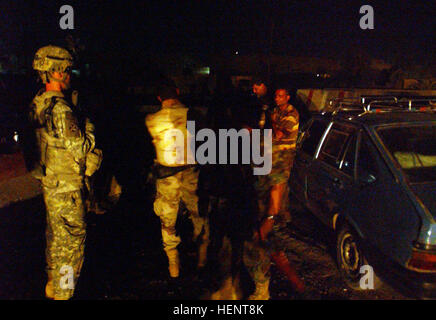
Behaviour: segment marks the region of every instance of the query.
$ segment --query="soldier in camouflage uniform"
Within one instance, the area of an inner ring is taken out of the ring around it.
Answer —
[[[297,111],[289,102],[290,97],[288,91],[284,89],[277,89],[275,95],[276,106],[271,115],[271,121],[273,129],[272,168],[269,175],[258,176],[255,185],[258,201],[260,227],[258,232],[255,232],[253,240],[245,242],[244,262],[255,283],[255,292],[248,298],[254,300],[269,300],[269,286],[271,257],[278,267],[288,278],[297,291],[303,291],[303,284],[297,276],[295,271],[290,265],[285,254],[284,240],[287,236],[286,224],[290,221],[288,182],[294,159],[299,122],[299,115]]]
[[[154,210],[161,222],[161,231],[164,250],[168,257],[170,277],[175,278],[179,277],[179,256],[177,247],[181,240],[177,234],[175,227],[178,214],[180,200],[184,203],[193,225],[195,239],[202,233],[201,242],[198,249],[198,267],[203,267],[206,262],[206,255],[209,238],[209,230],[207,218],[199,216],[197,190],[199,171],[195,166],[188,164],[188,159],[194,159],[193,151],[188,148],[188,140],[191,136],[187,128],[187,121],[188,109],[178,99],[177,90],[169,84],[159,88],[158,97],[162,104],[161,110],[146,117],[146,125],[152,137],[156,152],[155,168],[156,182],[156,197],[154,203]],[[182,141],[174,143],[174,139],[170,134],[174,129],[182,134]],[[172,158],[178,155],[181,158]]]
[[[80,122],[71,103],[65,98],[63,92],[69,87],[72,58],[67,50],[53,46],[47,46],[37,50],[32,67],[38,71],[43,82],[46,86],[46,90],[41,90],[35,97],[32,104],[31,117],[37,127],[36,134],[40,152],[40,162],[38,168],[33,171],[35,177],[41,181],[47,213],[47,222],[46,237],[47,243],[46,254],[48,281],[45,289],[47,298],[58,300],[65,300],[71,298],[83,264],[86,229],[84,217],[85,212],[82,194],[84,177],[88,153],[94,149],[95,141],[92,131],[93,127],[87,120],[85,124]]]

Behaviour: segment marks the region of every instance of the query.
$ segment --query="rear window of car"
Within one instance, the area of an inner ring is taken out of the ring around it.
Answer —
[[[377,132],[394,159],[399,165],[410,181],[418,183],[423,182],[436,182],[436,125],[432,124],[426,125],[415,125],[398,127],[380,128]]]
[[[309,127],[304,133],[304,135],[302,143],[301,150],[311,156],[314,156],[316,150],[322,136],[326,129],[328,125],[329,124],[325,121],[315,120],[309,126]]]

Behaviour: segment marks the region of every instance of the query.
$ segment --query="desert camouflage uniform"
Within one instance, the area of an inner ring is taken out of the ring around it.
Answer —
[[[209,241],[209,230],[207,218],[199,216],[197,189],[199,172],[197,168],[193,167],[188,168],[173,175],[156,180],[156,197],[154,203],[154,208],[155,214],[161,219],[161,230],[163,243],[163,247],[169,259],[172,254],[177,251],[177,247],[181,240],[179,236],[177,236],[175,227],[179,208],[180,201],[182,201],[187,209],[194,228],[194,238],[198,237],[202,232],[202,247],[206,248]],[[165,103],[161,110],[146,117],[146,125],[153,139],[153,143],[156,149],[157,163],[163,166],[170,167],[185,166],[188,162],[188,157],[193,157],[192,151],[188,147],[187,139],[191,138],[186,126],[187,124],[187,116],[188,108],[181,104],[170,105],[166,107]],[[171,155],[176,156],[176,153],[173,147],[174,140],[165,138],[165,134],[171,129],[177,129],[181,131],[185,138],[183,146],[178,146],[178,150],[184,158],[177,164],[167,162],[165,156]]]
[[[169,177],[161,179],[157,179],[156,184],[156,198],[154,204],[154,208],[156,215],[158,215],[161,221],[162,234],[164,250],[168,252],[175,249],[181,240],[176,234],[175,226],[179,209],[179,202],[182,201],[187,209],[194,228],[194,237],[198,236],[202,230],[204,223],[204,218],[199,216],[198,205],[198,197],[196,193],[197,189],[199,171],[195,168],[189,168]]]
[[[267,241],[263,242],[255,241],[246,241],[244,249],[244,262],[255,283],[264,283],[268,281],[270,277],[269,271],[271,262],[270,253],[280,251],[285,249],[283,239],[287,238],[286,224],[290,221],[289,208],[289,195],[288,182],[295,155],[296,142],[298,134],[299,118],[298,112],[291,104],[286,109],[282,111],[276,106],[271,116],[273,126],[273,130],[279,130],[285,134],[281,139],[273,138],[272,155],[272,168],[269,175],[258,175],[255,185],[258,201],[259,214],[258,218],[259,224],[265,216],[267,216],[270,198],[270,189],[275,185],[286,183],[285,191],[283,193],[280,210],[274,224],[272,231],[269,233]]]
[[[86,231],[86,225],[84,219],[84,207],[82,193],[86,159],[87,153],[94,149],[95,141],[92,131],[92,126],[88,121],[82,129],[73,110],[61,92],[55,91],[39,92],[33,101],[31,115],[37,126],[37,136],[41,159],[40,168],[36,177],[40,179],[42,186],[44,199],[47,211],[47,222],[46,237],[47,243],[46,254],[48,278],[53,287],[55,298],[68,299],[73,295],[75,287],[70,285],[66,288],[61,284],[65,284],[65,273],[60,273],[68,269],[74,272],[74,286],[78,279],[83,262]]]

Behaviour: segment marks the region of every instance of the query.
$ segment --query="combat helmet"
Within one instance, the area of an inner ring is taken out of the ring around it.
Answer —
[[[33,69],[38,71],[43,83],[46,83],[50,80],[54,80],[59,81],[51,77],[51,72],[69,72],[73,65],[73,59],[70,53],[66,49],[59,47],[50,45],[40,48],[36,53],[33,62]]]

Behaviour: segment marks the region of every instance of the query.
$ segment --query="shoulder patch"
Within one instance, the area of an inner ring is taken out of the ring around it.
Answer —
[[[65,112],[65,131],[66,129],[65,135],[68,137],[80,137],[80,130],[79,128],[77,119],[72,112]]]

